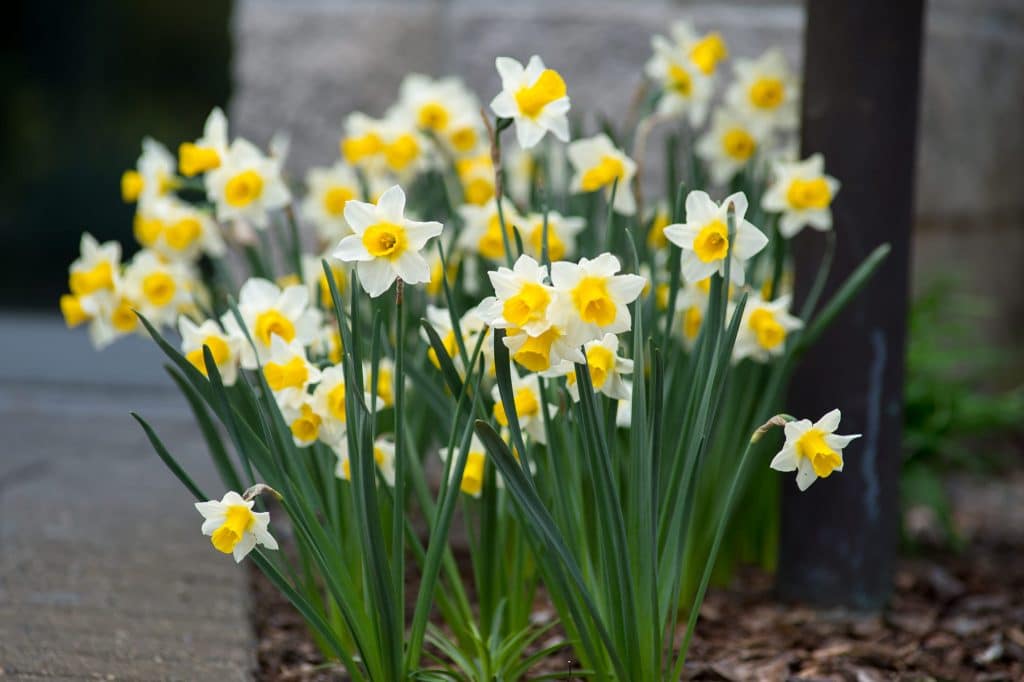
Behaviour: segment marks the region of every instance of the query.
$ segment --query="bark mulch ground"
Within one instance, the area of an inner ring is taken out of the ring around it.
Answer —
[[[973,536],[963,552],[933,551],[902,559],[897,569],[893,597],[882,615],[861,615],[839,610],[818,611],[798,605],[778,603],[773,597],[771,576],[747,570],[732,588],[713,590],[704,604],[686,671],[686,679],[731,681],[804,679],[864,682],[892,680],[1024,681],[1024,527],[1016,523],[1024,511],[1016,494],[1007,499],[1004,488],[996,499],[982,487],[956,491],[961,523]],[[345,677],[335,669],[327,668],[305,631],[302,620],[262,578],[254,572],[254,619],[259,642],[259,680],[341,680]],[[546,670],[567,670],[566,653],[561,660],[552,660]],[[1013,487],[1024,484],[1018,476]]]

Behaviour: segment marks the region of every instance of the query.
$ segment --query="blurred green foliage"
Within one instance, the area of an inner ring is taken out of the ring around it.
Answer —
[[[1014,464],[1024,432],[1024,384],[1007,385],[1020,370],[1013,365],[1021,361],[1015,352],[994,346],[986,339],[985,324],[996,313],[989,299],[959,293],[956,280],[946,279],[934,283],[912,304],[909,325],[905,394],[904,457],[901,484],[902,501],[906,531],[907,511],[915,507],[926,507],[934,513],[945,541],[954,546],[960,545],[944,481],[950,472],[968,472],[992,476]]]
[[[102,240],[117,239],[130,244],[133,207],[122,204],[119,192],[120,173],[136,164],[142,137],[150,134],[174,150],[182,140],[196,138],[211,107],[226,104],[230,89],[230,0],[209,0],[189,3],[100,1],[14,0],[5,4],[4,20],[0,25],[0,134],[0,233],[5,237],[0,262],[4,285],[0,289],[0,306],[56,310],[56,301],[66,285],[66,267],[77,255],[77,235],[86,229]]]

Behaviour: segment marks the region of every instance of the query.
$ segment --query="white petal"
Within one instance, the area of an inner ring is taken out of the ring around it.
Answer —
[[[796,479],[798,487],[803,492],[812,485],[817,479],[817,475],[814,471],[812,463],[804,457],[798,465],[798,471]]]
[[[409,247],[419,252],[430,238],[439,236],[443,230],[443,224],[435,221],[423,222],[405,220],[404,225],[409,242]]]
[[[404,192],[399,185],[394,185],[388,189],[379,197],[377,205],[380,217],[392,223],[401,223],[403,219],[404,210],[406,198]],[[346,209],[346,218],[348,217]]]
[[[371,297],[375,298],[387,291],[397,276],[389,261],[382,259],[374,259],[360,263],[357,267],[357,274],[363,288]]]
[[[344,215],[346,220],[353,232],[360,235],[370,226],[378,222],[377,214],[375,205],[355,200],[350,200],[345,204]]]
[[[405,251],[399,258],[393,261],[391,265],[398,276],[402,278],[405,282],[411,284],[430,282],[430,265],[421,255],[413,251]]]
[[[244,533],[233,549],[233,555],[236,563],[240,563],[256,545],[257,540],[254,534],[250,533]]]
[[[814,424],[814,428],[819,429],[826,433],[833,433],[840,423],[841,413],[839,409],[834,409],[826,414]]]
[[[797,458],[795,448],[791,446],[785,446],[780,450],[772,460],[770,464],[771,469],[783,472],[787,472],[794,471],[797,467]]]
[[[368,251],[364,245],[362,235],[354,234],[343,238],[331,254],[333,258],[346,262],[361,261],[369,261],[374,258]]]

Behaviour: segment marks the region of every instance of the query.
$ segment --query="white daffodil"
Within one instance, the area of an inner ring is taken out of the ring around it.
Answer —
[[[343,366],[339,364],[326,367],[322,371],[319,382],[312,395],[311,402],[312,411],[320,417],[321,423],[318,437],[324,442],[333,446],[345,439],[347,421],[346,404],[346,386]],[[368,396],[364,394],[364,402],[368,407],[371,403]]]
[[[380,131],[381,147],[380,157],[387,172],[402,182],[410,182],[418,172],[429,166],[434,157],[431,142],[415,125],[392,113],[385,121]]]
[[[378,470],[388,485],[393,487],[395,478],[395,448],[393,440],[383,437],[378,437],[373,445],[373,457]],[[335,473],[336,477],[351,481],[351,464],[346,441],[342,441],[339,447],[335,448],[335,452],[338,457]]]
[[[195,283],[195,277],[184,263],[164,261],[156,252],[149,250],[143,250],[136,253],[131,262],[124,271],[123,284],[124,296],[134,302],[137,310],[155,325],[172,324],[177,318],[179,313],[191,303],[191,292]]]
[[[682,249],[682,274],[686,280],[694,282],[704,279],[716,272],[724,276],[726,257],[731,257],[730,278],[738,285],[744,284],[746,261],[764,248],[768,241],[766,236],[744,218],[748,205],[746,196],[741,192],[730,195],[719,206],[704,191],[691,191],[686,198],[686,223],[667,226],[664,231],[667,238]],[[727,216],[729,205],[733,206],[735,221],[735,234],[730,237]]]
[[[114,297],[120,276],[121,245],[117,242],[111,241],[100,244],[90,233],[83,233],[80,243],[80,255],[69,267],[69,287],[74,304],[69,298],[67,304],[62,301],[62,309],[67,305],[73,313],[76,308],[81,310],[81,314],[76,313],[72,316],[80,322],[85,321],[80,315],[93,316],[97,314],[99,304],[108,302]]]
[[[460,351],[455,331],[452,325],[449,310],[428,304],[427,309],[427,320],[441,340],[444,351],[448,354],[461,377],[465,375],[465,362]],[[468,309],[459,321],[459,328],[462,334],[463,346],[470,358],[482,333],[486,337],[489,332],[489,327],[478,313],[478,307]],[[487,370],[493,376],[494,365],[493,344],[486,338],[481,343],[480,354],[484,359]],[[441,369],[440,359],[434,348],[429,345],[429,338],[425,331],[421,329],[421,337],[428,343],[427,356],[436,369]]]
[[[333,257],[330,249],[319,255],[302,254],[302,280],[306,285],[309,291],[310,301],[318,302],[321,308],[327,311],[333,311],[333,302],[327,277],[323,269],[322,261],[327,260],[339,295],[343,296],[347,289],[352,268],[352,264],[342,262]]]
[[[463,474],[459,484],[460,491],[478,499],[482,493],[485,481],[487,454],[484,446],[477,436],[473,434],[470,441],[466,458]],[[442,461],[447,461],[451,455],[457,458],[451,462],[450,480],[454,482],[456,461],[459,455],[458,448],[450,451],[446,448],[442,448],[438,451]],[[500,486],[501,482],[500,473],[496,473],[496,481]]]
[[[824,157],[820,154],[814,154],[804,160],[792,163],[776,162],[773,169],[774,180],[763,195],[762,206],[765,210],[782,214],[778,225],[779,233],[786,238],[795,237],[806,225],[823,232],[832,228],[831,203],[840,187],[839,181],[824,173]]]
[[[138,202],[145,202],[154,198],[166,195],[174,190],[178,184],[178,179],[175,174],[175,159],[164,145],[147,136],[142,143],[142,153],[137,162],[136,169],[127,171],[122,175],[121,182],[122,199],[127,203]]]
[[[616,400],[629,400],[631,395],[631,385],[622,379],[622,374],[632,374],[634,365],[632,360],[618,355],[619,342],[618,337],[613,334],[605,334],[602,338],[587,342],[584,347],[587,365],[594,390]],[[567,381],[566,386],[574,401],[579,401],[580,397],[574,366],[567,366],[563,368]]]
[[[807,419],[785,423],[785,443],[770,465],[772,469],[783,472],[797,471],[797,484],[800,490],[804,491],[819,478],[827,478],[833,471],[843,471],[842,451],[851,442],[861,435],[839,435],[835,433],[840,421],[841,413],[837,408],[828,413],[813,424]]]
[[[142,247],[153,249],[168,260],[194,261],[202,254],[221,256],[225,251],[225,245],[217,225],[210,215],[172,196],[165,196],[138,205],[133,225],[135,237]]]
[[[207,372],[203,350],[204,346],[209,348],[224,385],[231,386],[236,382],[238,371],[239,355],[243,340],[222,330],[215,320],[207,320],[198,325],[185,315],[178,317],[178,328],[182,339],[181,350],[187,360],[200,372],[205,376]]]
[[[353,112],[346,117],[344,124],[344,134],[339,146],[341,154],[345,161],[354,166],[367,170],[378,170],[383,167],[383,140],[385,121],[370,117],[360,112]]]
[[[385,409],[394,405],[395,371],[394,363],[390,358],[381,357],[377,365],[376,401],[372,400],[373,374],[373,365],[369,362],[363,362],[363,382],[364,388],[367,393],[366,402],[369,407],[375,401],[377,409]]]
[[[241,345],[241,366],[246,369],[256,369],[260,361],[269,356],[273,336],[277,336],[287,343],[295,341],[302,345],[310,344],[319,328],[321,315],[318,310],[309,306],[309,293],[305,286],[300,284],[287,287],[283,290],[270,281],[259,278],[251,278],[242,285],[239,293],[238,308],[246,327],[250,332],[255,349],[247,342]],[[231,310],[222,316],[222,324],[229,334],[247,338]]]
[[[584,229],[586,222],[582,217],[563,216],[556,211],[549,211],[546,216],[547,224],[547,243],[549,260],[556,261],[573,256],[576,250],[576,236]],[[524,218],[523,223],[524,251],[538,260],[542,258],[544,239],[544,231],[545,215],[541,213],[532,213]]]
[[[527,370],[539,373],[543,376],[557,376],[564,373],[562,368],[567,364],[584,362],[584,357],[579,348],[587,339],[587,329],[576,319],[571,317],[559,324],[552,324],[539,334],[533,335],[514,329],[504,339],[504,344],[509,350],[512,359]]]
[[[294,444],[299,447],[308,447],[321,440],[321,432],[323,428],[323,420],[319,413],[312,407],[312,396],[306,395],[303,401],[296,406],[281,406],[282,416],[287,424],[292,435]]]
[[[710,169],[711,177],[714,183],[721,185],[728,183],[738,172],[748,165],[759,151],[767,136],[767,129],[762,121],[750,119],[728,109],[719,109],[713,114],[710,127],[700,138],[695,147],[697,155],[704,160]]]
[[[657,203],[649,219],[650,223],[646,238],[647,245],[655,254],[659,261],[663,260],[668,250],[668,241],[664,234],[664,228],[671,223],[671,212],[667,202],[662,201]]]
[[[265,228],[269,224],[268,211],[283,208],[291,199],[290,193],[281,176],[281,160],[264,154],[253,144],[243,139],[236,139],[230,146],[218,167],[206,173],[204,180],[208,199],[216,205],[217,220],[243,219],[257,228]]]
[[[621,269],[620,261],[611,253],[603,253],[594,259],[582,258],[578,264],[562,261],[552,264],[551,276],[552,284],[559,294],[552,312],[552,318],[556,324],[566,327],[572,318],[577,318],[589,332],[589,338],[596,338],[605,333],[617,334],[631,329],[631,317],[628,306],[639,297],[648,281],[643,277],[631,274],[618,274]]]
[[[536,441],[542,444],[546,443],[546,439],[542,409],[548,409],[551,414],[556,406],[549,404],[542,408],[544,401],[540,388],[539,376],[534,373],[521,378],[516,371],[512,371],[511,376],[513,400],[515,410],[521,429]],[[492,396],[495,401],[493,415],[500,426],[508,428],[509,422],[506,407],[502,402],[499,389],[496,385],[492,390]]]
[[[795,129],[799,123],[798,101],[799,97],[799,80],[790,69],[784,55],[778,49],[771,49],[756,59],[737,59],[734,65],[735,79],[726,94],[726,101],[731,108],[753,119],[762,121],[773,129],[786,131]]]
[[[441,234],[443,225],[438,222],[417,222],[404,217],[405,195],[401,187],[396,185],[384,192],[376,204],[353,201],[347,202],[345,216],[354,234],[343,238],[333,253],[334,257],[344,262],[355,262],[360,283],[368,294],[375,298],[386,292],[398,277],[409,284],[430,282],[430,266],[420,252],[428,240]]]
[[[679,115],[686,114],[691,125],[695,127],[703,123],[713,91],[711,78],[691,59],[690,47],[671,41],[662,36],[656,35],[651,40],[653,54],[644,67],[646,74],[661,87],[662,93],[658,103],[658,112],[667,115]]]
[[[280,336],[273,334],[269,356],[263,366],[263,374],[279,405],[283,408],[299,409],[308,399],[308,387],[319,382],[321,375],[320,370],[308,360],[305,349],[296,339],[286,343]]]
[[[253,512],[254,501],[245,499],[236,492],[228,491],[219,502],[215,500],[195,503],[195,507],[203,517],[202,534],[211,537],[212,544],[219,551],[226,554],[232,554],[236,562],[240,562],[258,543],[270,550],[278,550],[278,544],[268,530],[270,517],[268,512]]]
[[[547,268],[528,255],[521,255],[512,268],[500,267],[495,271],[489,271],[488,275],[496,295],[485,299],[478,307],[479,314],[489,325],[496,328],[520,330],[535,337],[546,331],[552,324],[548,311],[555,296],[553,288],[546,283],[548,273]]]
[[[633,215],[637,209],[632,183],[636,170],[636,163],[615,146],[607,135],[602,133],[593,137],[575,140],[568,145],[567,154],[574,171],[571,187],[575,192],[592,192],[604,189],[606,197],[610,197],[613,187],[615,187],[614,210],[622,215]]]
[[[735,361],[748,357],[760,362],[766,362],[772,357],[779,356],[783,353],[789,332],[803,327],[802,321],[787,312],[792,299],[788,296],[783,296],[773,301],[766,301],[756,294],[751,294],[745,307],[733,351],[733,357]]]
[[[213,170],[219,167],[228,150],[228,122],[226,116],[219,107],[215,107],[208,116],[204,125],[203,136],[194,142],[184,142],[179,147],[179,168],[183,176],[190,177]]]
[[[459,248],[470,253],[476,253],[492,261],[500,262],[506,260],[505,239],[502,234],[500,217],[496,200],[492,198],[481,206],[465,204],[457,208],[464,224],[456,242]],[[514,227],[523,224],[523,219],[508,198],[502,198],[501,208],[504,219],[506,236],[510,247],[515,247]]]
[[[538,144],[548,131],[563,142],[569,142],[569,128],[567,114],[570,108],[570,102],[563,78],[556,70],[546,68],[540,57],[534,54],[530,59],[526,67],[516,60],[508,57],[497,57],[495,64],[502,81],[502,90],[491,102],[491,109],[498,117],[514,119],[517,139],[521,148],[528,149]]]
[[[672,43],[682,52],[687,55],[690,63],[706,76],[712,76],[715,72],[719,63],[729,57],[728,50],[723,38],[718,32],[711,32],[703,35],[699,34],[690,22],[680,20],[673,23],[669,31]]]
[[[462,188],[463,199],[468,204],[479,206],[485,205],[494,198],[495,186],[495,174],[491,156],[489,150],[480,150],[479,153],[464,156],[455,161],[455,166]]]
[[[301,215],[315,226],[318,235],[323,243],[334,243],[351,233],[344,216],[345,205],[349,201],[361,197],[359,180],[352,168],[343,161],[339,161],[329,168],[311,168],[306,177],[307,192],[300,206]]]
[[[395,113],[409,121],[415,127],[430,134],[455,154],[464,154],[473,150],[481,138],[479,110],[480,106],[475,96],[470,92],[461,79],[454,77],[435,79],[419,74],[411,74],[406,76],[401,85]]]
[[[693,348],[703,324],[707,309],[710,284],[710,277],[695,283],[687,282],[677,298],[676,305],[676,314],[678,318],[676,329],[688,350]]]

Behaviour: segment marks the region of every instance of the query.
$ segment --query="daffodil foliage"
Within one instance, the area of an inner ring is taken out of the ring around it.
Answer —
[[[794,160],[798,82],[779,52],[735,61],[724,98],[712,99],[729,53],[723,37],[680,24],[655,39],[629,130],[607,122],[591,135],[570,125],[571,80],[536,56],[525,63],[499,56],[489,114],[459,79],[411,75],[403,82],[396,104],[380,118],[353,112],[342,124],[337,160],[297,181],[286,172],[287,138],[277,135],[266,150],[229,134],[226,116],[214,109],[200,137],[180,144],[177,157],[151,138],[120,184],[124,200],[137,204],[134,232],[140,248],[123,263],[121,245],[84,235],[60,305],[69,326],[86,325],[97,348],[131,333],[148,333],[166,354],[168,371],[192,408],[224,486],[213,497],[201,490],[150,426],[138,417],[159,456],[194,496],[212,552],[254,561],[301,613],[320,648],[355,680],[523,679],[539,660],[569,647],[595,680],[678,680],[707,583],[739,560],[770,562],[773,549],[773,469],[794,473],[801,489],[841,471],[851,436],[838,435],[838,410],[813,422],[775,415],[794,363],[877,267],[886,249],[874,253],[829,302],[818,304],[835,243],[830,207],[840,188],[819,155]],[[789,241],[807,226],[827,242],[825,262],[799,311],[792,310]],[[665,129],[665,149],[647,149],[655,127]],[[557,615],[544,621],[533,609],[546,598]],[[664,192],[655,191],[655,163],[664,177]],[[786,441],[764,434],[782,426]],[[550,641],[556,623],[567,638]]]

